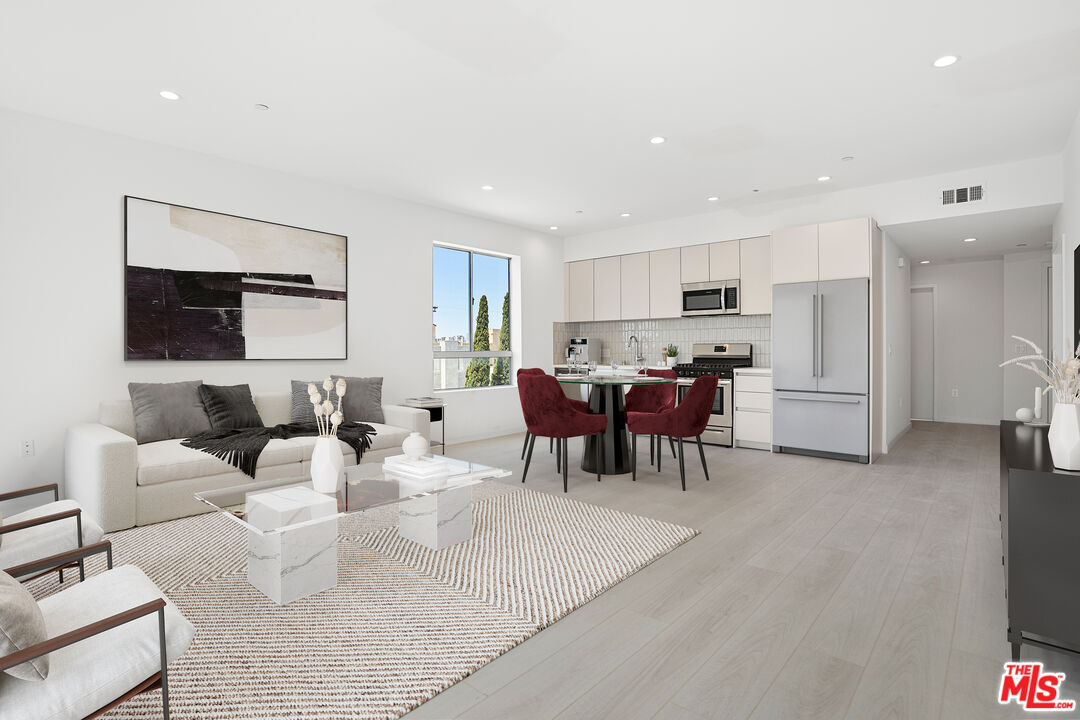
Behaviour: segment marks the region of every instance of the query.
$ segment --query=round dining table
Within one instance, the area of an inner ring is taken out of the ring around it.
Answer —
[[[607,427],[603,435],[603,451],[600,458],[601,468],[596,467],[597,449],[595,444],[598,440],[596,436],[586,436],[581,465],[583,471],[610,475],[631,473],[630,445],[626,425],[624,386],[675,384],[675,379],[636,374],[599,373],[584,375],[557,375],[556,379],[563,385],[590,385],[589,400],[590,411],[595,414],[604,414],[608,419]]]

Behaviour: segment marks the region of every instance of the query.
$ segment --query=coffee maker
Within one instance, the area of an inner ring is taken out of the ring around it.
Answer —
[[[566,360],[568,365],[579,364],[587,364],[590,362],[600,362],[600,341],[594,338],[570,338],[568,346],[565,351]]]

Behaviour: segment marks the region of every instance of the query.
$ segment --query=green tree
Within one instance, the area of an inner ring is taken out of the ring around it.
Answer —
[[[509,291],[504,296],[502,311],[502,324],[499,333],[499,345],[498,350],[510,350],[510,304]],[[510,358],[496,358],[491,385],[506,385],[510,383]]]
[[[479,302],[476,318],[476,323],[472,347],[472,351],[490,351],[489,332],[488,303],[486,295],[482,295]],[[466,368],[465,387],[481,387],[490,385],[491,368],[488,358],[474,358]]]

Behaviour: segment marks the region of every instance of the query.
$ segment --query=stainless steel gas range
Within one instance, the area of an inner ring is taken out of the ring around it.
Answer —
[[[702,436],[702,441],[709,444],[729,447],[733,446],[733,383],[734,369],[738,367],[747,367],[752,365],[752,349],[750,343],[720,343],[712,344],[695,343],[692,347],[692,362],[678,364],[674,368],[680,379],[691,379],[707,375],[717,375],[718,385],[708,426]],[[680,399],[689,387],[689,383],[682,383],[679,392]]]

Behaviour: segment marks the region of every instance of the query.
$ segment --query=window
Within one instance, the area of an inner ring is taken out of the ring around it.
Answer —
[[[433,249],[432,269],[434,386],[435,390],[510,385],[510,302],[509,286],[510,262],[508,258],[436,245]]]

